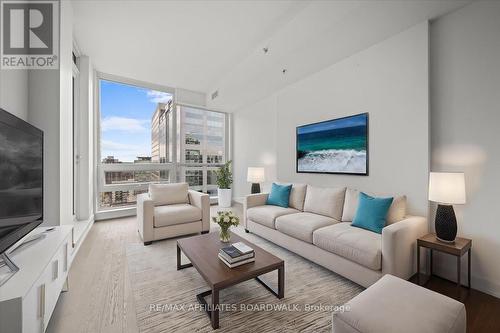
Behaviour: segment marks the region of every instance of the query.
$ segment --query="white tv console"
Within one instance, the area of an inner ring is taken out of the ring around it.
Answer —
[[[44,333],[60,294],[67,286],[67,279],[69,270],[73,257],[73,226],[59,226],[46,233],[45,237],[26,244],[17,250],[15,245],[9,255],[10,259],[19,267],[19,271],[0,287],[0,332],[19,333]],[[46,231],[49,227],[38,227],[22,240],[18,244],[35,235]]]

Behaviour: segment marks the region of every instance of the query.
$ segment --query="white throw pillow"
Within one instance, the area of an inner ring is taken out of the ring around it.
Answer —
[[[349,188],[347,188],[346,191],[343,210],[342,218],[341,222],[352,222],[354,218],[357,208],[359,197],[358,199],[359,193],[359,191]]]
[[[395,196],[387,214],[386,220],[388,225],[398,222],[402,220],[406,217],[407,197],[404,195],[400,196]],[[358,190],[348,188],[346,191],[345,199],[342,217],[342,222],[351,222],[354,218],[358,206],[359,194]],[[371,193],[364,192],[369,195],[376,196]]]
[[[172,184],[149,184],[149,195],[156,205],[162,205],[183,204],[188,203],[188,183],[174,183]]]
[[[304,206],[304,211],[318,214],[330,217],[340,221],[342,216],[342,212],[344,203],[345,192],[346,188],[324,188],[307,185],[307,189]]]
[[[302,211],[304,207],[304,202],[306,193],[307,185],[305,184],[292,184],[292,188],[290,192],[289,201],[289,207]],[[282,183],[280,182],[276,184],[283,185],[290,185],[290,183]]]
[[[404,194],[403,196],[398,196],[394,197],[394,199],[390,207],[386,217],[387,225],[390,225],[394,223],[398,222],[402,220],[406,217],[407,202],[407,198]]]

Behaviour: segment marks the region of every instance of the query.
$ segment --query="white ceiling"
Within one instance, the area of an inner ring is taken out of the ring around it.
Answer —
[[[229,111],[234,111],[302,78],[427,19],[432,19],[463,6],[469,0],[392,0],[384,1],[378,0],[350,1],[258,0],[158,1],[110,1],[74,0],[73,4],[74,12],[74,34],[82,53],[90,56],[97,70],[107,73],[172,87],[176,87],[210,93],[219,89],[219,98],[209,102],[209,106]],[[281,73],[283,67],[288,69],[286,76]],[[264,54],[262,47],[269,47],[269,52]]]
[[[280,26],[295,16],[305,5],[302,1],[285,0],[281,1],[147,1],[112,1],[74,0],[73,4],[74,22],[74,33],[77,43],[83,54],[89,55],[96,69],[107,73],[168,86],[206,92],[209,87],[235,66],[257,46],[259,42],[271,34]]]

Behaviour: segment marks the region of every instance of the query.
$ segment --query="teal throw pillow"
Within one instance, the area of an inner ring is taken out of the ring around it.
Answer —
[[[292,185],[279,185],[273,182],[272,187],[272,188],[267,200],[267,205],[273,205],[282,207],[287,208],[289,207],[289,198]]]
[[[381,234],[386,222],[386,217],[389,209],[393,201],[393,197],[387,198],[380,198],[372,197],[362,192],[360,192],[357,210],[351,226],[357,227],[372,231]]]

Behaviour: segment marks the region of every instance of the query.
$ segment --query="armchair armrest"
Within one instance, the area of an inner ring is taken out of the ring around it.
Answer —
[[[382,273],[394,275],[404,279],[410,278],[416,271],[416,239],[428,233],[428,224],[426,218],[417,216],[408,216],[403,220],[383,228],[382,233]]]
[[[210,199],[208,194],[203,193],[192,190],[188,190],[189,201],[191,205],[200,208],[202,212],[202,231],[210,231]]]
[[[251,194],[244,197],[243,204],[243,213],[244,225],[247,230],[247,218],[246,213],[247,209],[258,206],[266,205],[267,199],[269,194],[267,193],[260,193],[256,194]]]
[[[149,193],[144,193],[137,196],[137,214],[138,230],[144,242],[149,242],[154,240],[153,231],[154,201],[150,198]]]

